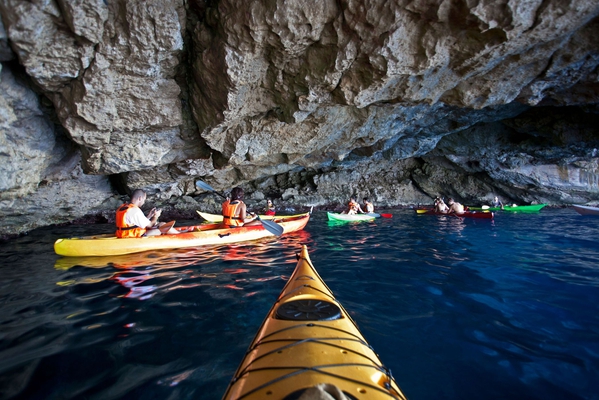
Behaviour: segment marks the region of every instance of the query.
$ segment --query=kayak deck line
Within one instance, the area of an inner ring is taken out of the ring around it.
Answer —
[[[333,341],[348,342],[357,342],[362,345],[372,348],[367,342],[356,335],[355,339],[324,337],[317,337],[297,339],[292,338],[262,341],[256,344],[247,351],[249,353],[259,346],[272,343],[285,342],[293,342],[284,346],[278,347],[253,360],[235,379],[236,381],[242,378],[252,366],[254,362],[291,347],[298,346],[308,342],[312,342],[327,345],[347,352],[351,352],[359,356],[366,358],[371,363],[347,363],[325,364],[316,365],[308,367],[300,365],[296,366],[291,365],[283,367],[263,367],[252,369],[252,372],[257,371],[282,370],[292,369],[294,372],[290,374],[284,375],[263,384],[259,387],[255,389],[255,391],[263,389],[282,380],[290,378],[305,372],[313,372],[336,377],[336,378],[371,387],[372,389],[381,390],[377,386],[367,382],[350,378],[346,376],[330,373],[322,370],[327,368],[350,367],[357,367],[374,369],[378,372],[384,372],[389,378],[390,382],[393,378],[390,370],[381,364],[365,355],[355,351],[349,347],[328,342]],[[301,327],[320,327],[326,329],[331,329],[331,327],[311,323],[307,323]],[[352,332],[342,331],[345,334],[352,335]],[[272,334],[279,334],[282,330]],[[301,326],[292,327],[293,329]],[[247,396],[252,393],[246,393]]]
[[[309,257],[307,247],[303,244],[296,267],[262,323],[232,379],[223,399],[288,399],[296,398],[306,390],[313,390],[320,385],[329,385],[342,392],[350,399],[405,399],[390,370],[386,368],[359,330],[355,322],[318,274]]]
[[[259,391],[267,388],[286,379],[295,377],[300,374],[312,372],[342,380],[356,384],[359,384],[380,392],[383,394],[388,395],[387,391],[367,382],[350,378],[346,376],[336,374],[321,370],[327,368],[351,367],[370,368],[375,368],[369,364],[354,364],[334,364],[310,367],[296,366],[273,368],[261,368],[253,370],[255,371],[266,371],[286,369],[294,369],[294,372],[279,377],[260,386],[240,397],[237,399],[243,399]],[[384,368],[385,372],[389,373],[387,376],[392,379],[389,369]],[[402,399],[404,398],[391,396],[394,399]],[[378,368],[376,372],[382,372]]]
[[[216,229],[222,226],[222,224],[216,223],[207,223],[207,224],[184,226],[180,227],[173,227],[181,233],[186,233],[199,232],[209,230]],[[116,237],[115,233],[106,233],[108,234],[103,234],[84,236],[74,236],[67,238],[61,238],[56,240],[62,241],[66,239],[72,240],[76,239],[83,240],[87,240],[91,239],[96,240],[114,240],[118,239],[121,240],[121,238]],[[159,236],[144,236],[135,239],[149,239],[154,238]]]
[[[361,345],[370,346],[367,342],[359,338],[352,339],[344,338],[316,337],[312,338],[296,339],[291,338],[286,340],[280,339],[262,342],[258,345],[272,344],[282,342],[293,342],[276,348],[265,354],[261,357],[267,357],[279,351],[284,350],[310,342],[321,344],[345,351],[351,352],[367,359],[370,363],[348,363],[326,364],[322,364],[309,367],[301,366],[269,367],[265,367],[254,369],[254,371],[258,370],[279,369],[289,369],[308,370],[331,367],[332,366],[362,366],[374,368],[379,371],[386,370],[382,364],[377,364],[377,361],[367,357],[353,350],[349,347],[332,343],[336,341],[341,342],[356,342]],[[240,372],[240,377],[246,374],[248,369],[253,365],[248,363],[245,371]],[[315,325],[305,325],[311,327],[315,327]],[[259,361],[260,358],[257,358],[253,361]],[[348,334],[350,332],[343,332]],[[254,350],[255,348],[250,349]]]

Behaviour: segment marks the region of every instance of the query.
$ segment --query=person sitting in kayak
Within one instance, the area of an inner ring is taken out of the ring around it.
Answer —
[[[449,210],[449,208],[445,203],[442,198],[438,197],[437,197],[434,202],[434,210],[437,212],[443,213],[447,213]]]
[[[495,196],[492,202],[492,207],[501,207],[499,208],[503,209],[503,206],[504,207],[502,203],[498,198],[499,197]]]
[[[231,228],[236,227],[256,225],[260,224],[260,222],[256,216],[248,218],[247,209],[246,205],[243,201],[244,195],[243,189],[239,187],[232,188],[230,199],[222,203],[222,208],[223,224]]]
[[[158,223],[158,218],[160,217],[162,210],[154,208],[149,212],[147,218],[144,214],[141,208],[145,202],[147,195],[142,189],[137,189],[132,192],[130,202],[122,205],[116,210],[116,227],[117,225],[116,236],[119,238],[135,238],[145,236],[155,236],[163,234],[159,227],[166,223]],[[165,233],[170,234],[176,234],[181,233],[172,227]]]
[[[268,198],[267,203],[265,210],[265,215],[270,216],[274,216],[276,211],[276,210],[271,200],[269,199]]]
[[[449,208],[450,209],[446,212],[449,213],[453,213],[460,214],[464,213],[464,206],[461,204],[457,202],[452,198],[449,198],[448,202]]]
[[[366,213],[374,213],[374,206],[372,202],[370,202],[368,198],[364,198],[363,200],[364,204],[364,208],[366,211]]]
[[[364,212],[359,204],[354,197],[351,197],[349,202],[348,205],[347,209],[342,212],[343,214],[347,214],[352,215],[350,214],[364,213]]]

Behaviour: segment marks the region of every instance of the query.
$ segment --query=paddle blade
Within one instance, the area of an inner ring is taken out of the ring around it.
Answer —
[[[197,181],[196,182],[196,186],[197,186],[205,190],[214,192],[217,191],[208,184],[200,180],[199,180]]]
[[[197,180],[195,185],[204,190],[212,192],[226,199],[226,196],[218,192],[208,184],[200,180]]]
[[[173,227],[176,221],[170,221],[168,222],[167,222],[158,227],[158,228],[162,234],[167,234],[169,230]]]
[[[392,214],[388,213],[381,213],[381,215],[380,213],[381,217],[386,218],[392,218]]]
[[[483,210],[487,210],[491,207],[487,205],[484,205],[481,207]]]
[[[258,219],[261,223],[264,228],[271,233],[277,236],[281,236],[284,232],[284,228],[282,226],[275,222],[271,220],[264,220],[258,217]]]

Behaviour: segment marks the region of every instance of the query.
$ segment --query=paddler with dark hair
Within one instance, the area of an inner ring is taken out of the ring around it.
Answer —
[[[145,216],[141,208],[145,202],[147,195],[142,189],[137,189],[132,192],[130,202],[122,205],[116,210],[116,227],[117,225],[116,236],[119,238],[136,238],[144,236],[157,236],[163,233],[160,228],[166,223],[158,223],[158,218],[160,217],[162,210],[154,208]],[[166,233],[169,234],[178,234],[179,232],[171,226]]]
[[[366,212],[367,213],[374,213],[374,207],[373,203],[369,201],[369,198],[365,197],[363,200]]]
[[[434,210],[437,212],[443,213],[447,213],[449,210],[449,208],[445,203],[441,197],[436,197],[434,201]]]
[[[222,208],[223,224],[230,227],[236,227],[256,225],[261,224],[256,216],[248,217],[246,204],[243,202],[244,194],[243,188],[238,187],[234,187],[231,192],[230,200],[228,199],[222,203]]]
[[[273,216],[276,214],[276,210],[274,205],[271,199],[267,199],[267,204],[265,210],[265,215],[269,216]]]

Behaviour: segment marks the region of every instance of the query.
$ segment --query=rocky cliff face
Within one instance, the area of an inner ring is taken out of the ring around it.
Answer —
[[[214,208],[219,200],[195,187],[198,178],[222,191],[241,184],[250,194],[250,205],[261,205],[266,195],[285,206],[335,206],[353,195],[368,196],[380,207],[431,201],[434,195],[452,196],[468,204],[478,204],[495,194],[510,202],[586,203],[599,201],[599,70],[599,3],[593,0],[512,0],[508,1],[416,0],[271,1],[131,0],[0,0],[0,216],[3,221],[0,233],[11,234],[100,213],[108,218],[130,188],[144,187],[155,201],[181,211]]]

